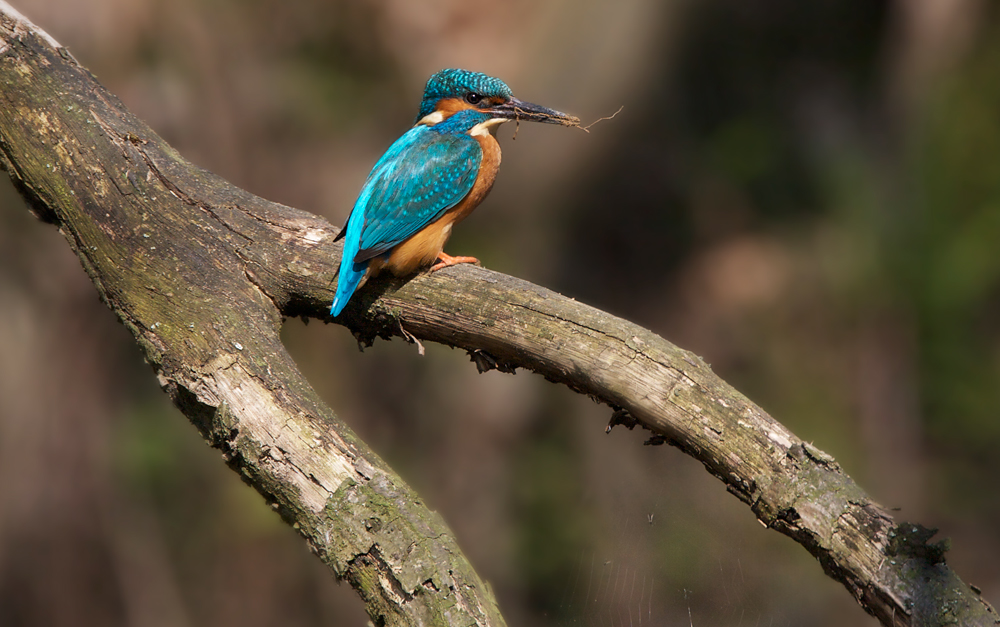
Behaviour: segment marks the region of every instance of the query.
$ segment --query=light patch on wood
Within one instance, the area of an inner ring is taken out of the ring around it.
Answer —
[[[33,23],[21,14],[4,0],[0,0],[0,13],[12,20],[15,24],[15,29],[12,34],[19,39],[22,36],[24,31],[29,31],[42,38],[54,48],[58,49],[62,47],[56,40],[43,30],[34,25]]]
[[[352,461],[332,446],[324,446],[321,436],[306,420],[285,413],[274,394],[245,372],[236,362],[231,367],[219,369],[208,376],[216,382],[215,396],[228,404],[233,415],[239,422],[241,435],[248,437],[266,453],[269,459],[262,459],[261,463],[270,465],[273,472],[282,480],[296,489],[304,506],[316,513],[322,511],[331,495],[337,491],[344,482],[355,474]]]
[[[327,232],[323,230],[319,229],[308,229],[303,236],[304,240],[311,243],[318,243],[324,240],[327,236]]]
[[[787,434],[775,429],[766,429],[766,433],[769,439],[779,445],[785,450],[789,449],[792,443]]]
[[[798,526],[808,529],[822,539],[824,543],[829,542],[834,532],[835,526],[847,503],[840,498],[834,497],[827,499],[798,499],[795,504],[795,509],[801,519]]]

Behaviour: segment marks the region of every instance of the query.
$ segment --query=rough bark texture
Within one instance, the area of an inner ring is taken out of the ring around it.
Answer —
[[[301,534],[337,577],[348,580],[364,599],[376,625],[503,625],[493,594],[470,567],[443,521],[322,403],[283,348],[278,335],[283,316],[327,317],[340,250],[333,227],[316,216],[264,201],[183,160],[57,44],[0,0],[0,162],[40,218],[58,225],[93,280],[102,298],[136,337],[165,391],[237,471]],[[722,380],[698,357],[637,326],[528,283],[476,267],[462,266],[407,281],[380,278],[356,295],[341,320],[362,340],[394,336],[431,340],[466,349],[480,370],[526,368],[613,406],[613,423],[652,430],[651,444],[670,443],[699,460],[754,512],[762,524],[795,539],[885,625],[1000,624],[997,612],[945,565],[943,544],[928,544],[933,533],[916,524],[898,523],[846,476],[833,458],[795,436]]]
[[[58,224],[107,303],[136,337],[165,391],[237,471],[301,534],[338,577],[348,580],[364,599],[376,625],[503,625],[490,590],[469,565],[442,519],[424,506],[416,494],[327,408],[302,376],[280,342],[281,304],[287,297],[260,268],[278,266],[291,273],[301,272],[294,259],[332,237],[332,228],[312,216],[261,200],[186,162],[130,113],[63,49],[36,32],[0,2],[0,161],[41,218]]]

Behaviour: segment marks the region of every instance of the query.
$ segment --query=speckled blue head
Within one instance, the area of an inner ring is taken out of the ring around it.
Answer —
[[[425,88],[417,121],[433,112],[440,101],[446,98],[464,99],[470,94],[477,94],[483,98],[493,98],[505,101],[511,100],[513,96],[511,89],[502,81],[484,74],[460,69],[446,69],[433,74],[429,79]]]

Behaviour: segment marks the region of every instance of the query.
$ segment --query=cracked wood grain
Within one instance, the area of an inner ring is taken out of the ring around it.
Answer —
[[[262,200],[185,161],[102,87],[62,47],[0,0],[0,161],[39,218],[58,224],[106,303],[134,335],[164,390],[238,473],[292,525],[338,578],[349,581],[378,625],[503,625],[493,594],[466,562],[446,524],[320,401],[279,342],[282,317],[307,316],[326,319],[340,252],[333,227],[316,216]],[[381,276],[356,295],[341,320],[364,342],[396,336],[412,341],[435,341],[467,350],[479,370],[525,368],[614,407],[613,422],[651,430],[650,444],[669,443],[702,462],[764,525],[797,541],[871,613],[887,625],[998,624],[995,610],[946,566],[943,545],[929,542],[933,534],[916,524],[897,522],[850,479],[831,456],[803,441],[714,374],[704,361],[638,326],[526,282],[470,265],[405,280]]]
[[[48,39],[0,1],[0,161],[37,214],[60,227],[106,303],[134,335],[164,390],[228,461],[306,541],[337,577],[352,583],[364,599],[373,622],[380,625],[504,625],[491,591],[472,569],[441,518],[428,510],[410,488],[321,402],[279,342],[282,315],[265,271],[284,243],[294,238],[304,250],[325,240],[330,229],[304,213],[264,202],[185,162]]]

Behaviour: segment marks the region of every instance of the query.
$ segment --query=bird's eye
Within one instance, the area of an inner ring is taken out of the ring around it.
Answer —
[[[482,97],[479,93],[471,92],[466,95],[465,100],[470,104],[477,105],[482,99]]]

